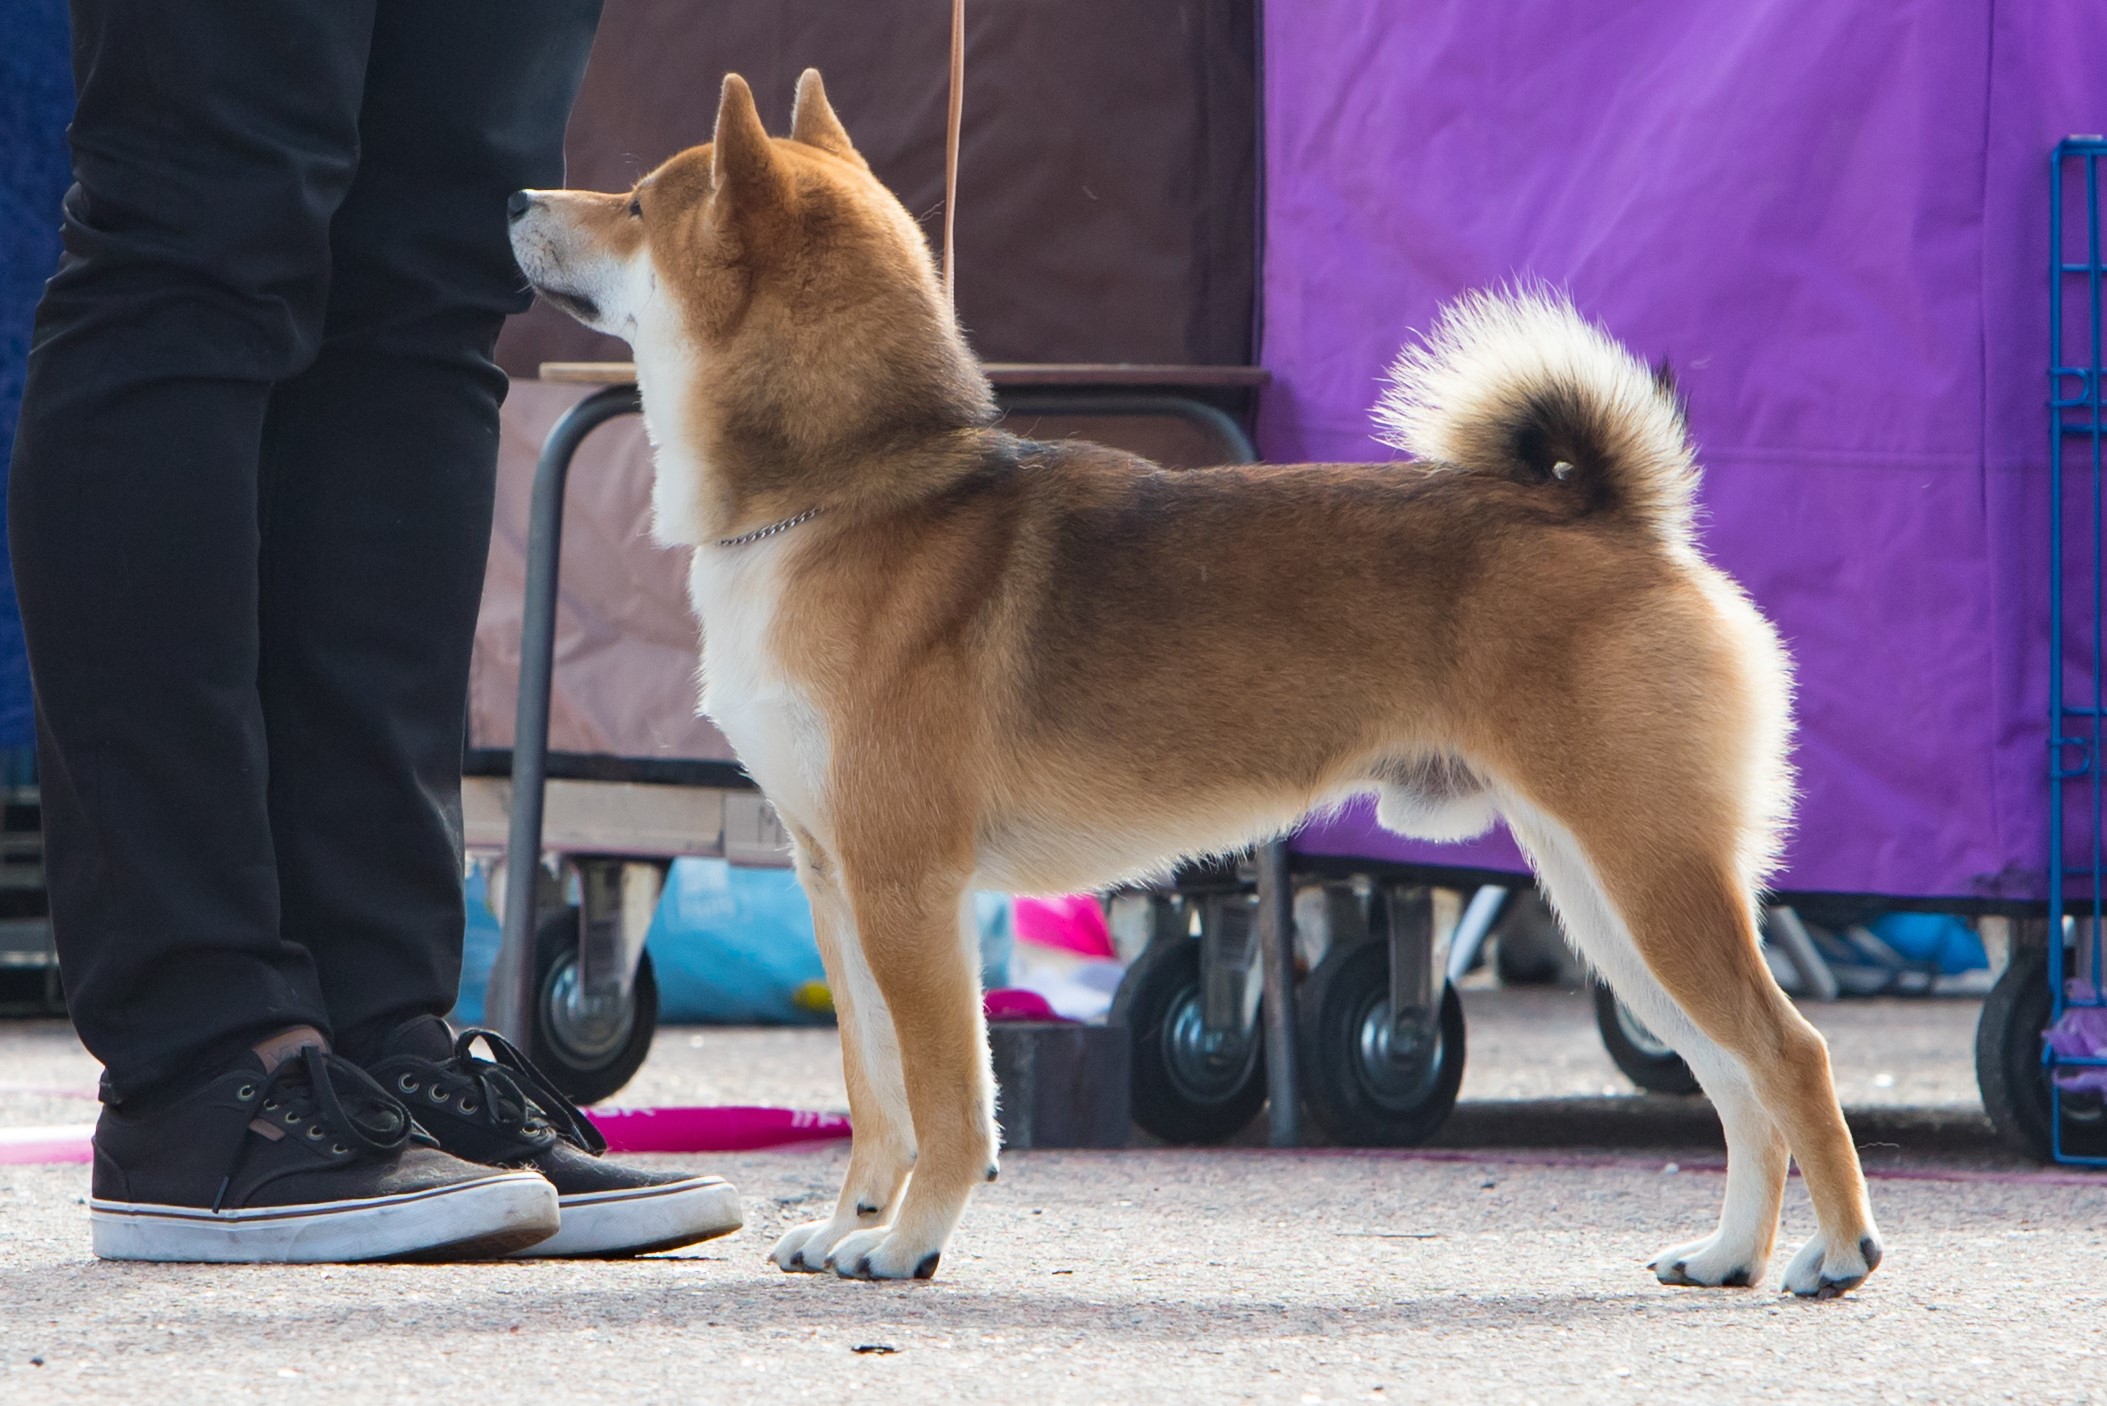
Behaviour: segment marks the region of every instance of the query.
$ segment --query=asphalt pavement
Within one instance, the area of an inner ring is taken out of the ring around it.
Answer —
[[[0,1167],[0,1402],[234,1403],[258,1400],[660,1402],[892,1399],[992,1402],[1201,1401],[1818,1401],[2107,1402],[2107,1178],[2027,1166],[1997,1149],[1975,1100],[1967,1050],[1974,1012],[1967,1002],[1864,1002],[1817,1008],[1868,1165],[1888,1259],[1863,1291],[1839,1302],[1802,1304],[1775,1290],[1663,1289],[1642,1266],[1653,1250],[1708,1228],[1721,1195],[1715,1125],[1697,1101],[1635,1096],[1602,1054],[1581,998],[1542,990],[1467,992],[1471,1052],[1462,1105],[1439,1147],[1408,1152],[1145,1149],[1007,1154],[1001,1181],[979,1193],[932,1284],[874,1285],[780,1274],[762,1260],[777,1231],[829,1208],[845,1156],[840,1147],[707,1158],[745,1192],[747,1230],[688,1252],[625,1263],[268,1268],[106,1265],[87,1255],[85,1166]],[[671,1030],[621,1102],[843,1103],[831,1031]],[[95,1066],[61,1025],[0,1023],[0,1125],[86,1121]],[[1788,1191],[1784,1247],[1812,1228],[1798,1181]]]

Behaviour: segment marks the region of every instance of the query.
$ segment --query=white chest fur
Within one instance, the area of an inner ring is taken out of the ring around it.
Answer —
[[[789,544],[768,539],[735,547],[699,546],[690,570],[690,596],[702,630],[701,707],[733,745],[744,765],[785,818],[810,831],[822,828],[820,806],[828,760],[828,741],[820,712],[782,666],[775,649],[783,560]]]

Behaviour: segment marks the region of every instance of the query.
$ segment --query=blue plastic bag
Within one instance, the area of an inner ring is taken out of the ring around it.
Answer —
[[[1968,924],[1953,915],[1894,911],[1871,920],[1866,926],[1883,942],[1907,960],[1944,975],[1952,975],[1987,967],[1987,958],[1979,936]]]
[[[478,863],[468,875],[465,886],[467,916],[460,987],[457,1003],[449,1018],[458,1027],[484,1024],[488,982],[502,939],[502,930],[490,906],[486,871]]]
[[[791,869],[737,867],[719,859],[684,859],[674,862],[646,946],[654,964],[659,989],[661,1022],[727,1024],[810,1024],[831,1022],[831,1008],[812,996],[826,981],[806,899]]]

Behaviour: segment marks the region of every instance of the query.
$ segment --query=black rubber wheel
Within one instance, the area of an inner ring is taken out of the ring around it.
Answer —
[[[1129,967],[1115,996],[1111,1020],[1128,1028],[1131,1045],[1131,1118],[1146,1131],[1168,1143],[1217,1144],[1235,1135],[1251,1122],[1266,1100],[1261,1018],[1241,1046],[1206,1049],[1201,1013],[1200,941],[1180,938],[1151,944]]]
[[[2052,1092],[2047,1072],[2042,1063],[2042,1033],[2048,1024],[2052,1006],[2045,949],[2015,946],[2008,964],[1985,999],[1979,1017],[1976,1041],[1976,1070],[1981,1100],[2001,1139],[2018,1152],[2044,1163],[2052,1160],[2051,1130]]]
[[[611,1096],[629,1082],[646,1059],[658,1024],[658,996],[652,962],[648,952],[640,954],[630,1005],[620,1018],[600,1028],[582,1026],[568,1014],[567,996],[578,977],[578,909],[569,906],[550,913],[539,923],[536,948],[536,1004],[531,1057],[538,1069],[564,1094],[579,1104],[591,1104]]]
[[[1393,1047],[1390,1014],[1388,944],[1376,939],[1332,950],[1303,983],[1297,996],[1304,1105],[1334,1144],[1375,1147],[1411,1146],[1424,1142],[1439,1129],[1454,1108],[1464,1068],[1465,1036],[1462,1006],[1453,985],[1444,988],[1438,1031],[1429,1050],[1405,1051]]]
[[[1626,1008],[1607,985],[1598,981],[1590,982],[1598,1030],[1604,1047],[1617,1067],[1637,1086],[1651,1092],[1683,1095],[1699,1093],[1702,1087],[1685,1061]]]

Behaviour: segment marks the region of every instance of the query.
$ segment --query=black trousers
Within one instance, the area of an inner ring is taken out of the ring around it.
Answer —
[[[76,180],[63,205],[64,256],[38,310],[13,464],[9,530],[37,700],[50,899],[63,976],[80,1037],[106,1065],[105,1098],[153,1098],[284,1025],[310,1022],[353,1047],[395,1021],[453,1005],[463,929],[458,793],[467,674],[490,526],[502,374],[490,359],[502,318],[527,300],[507,243],[506,198],[515,188],[561,185],[563,130],[586,60],[601,0],[72,0],[78,112],[70,133]]]

